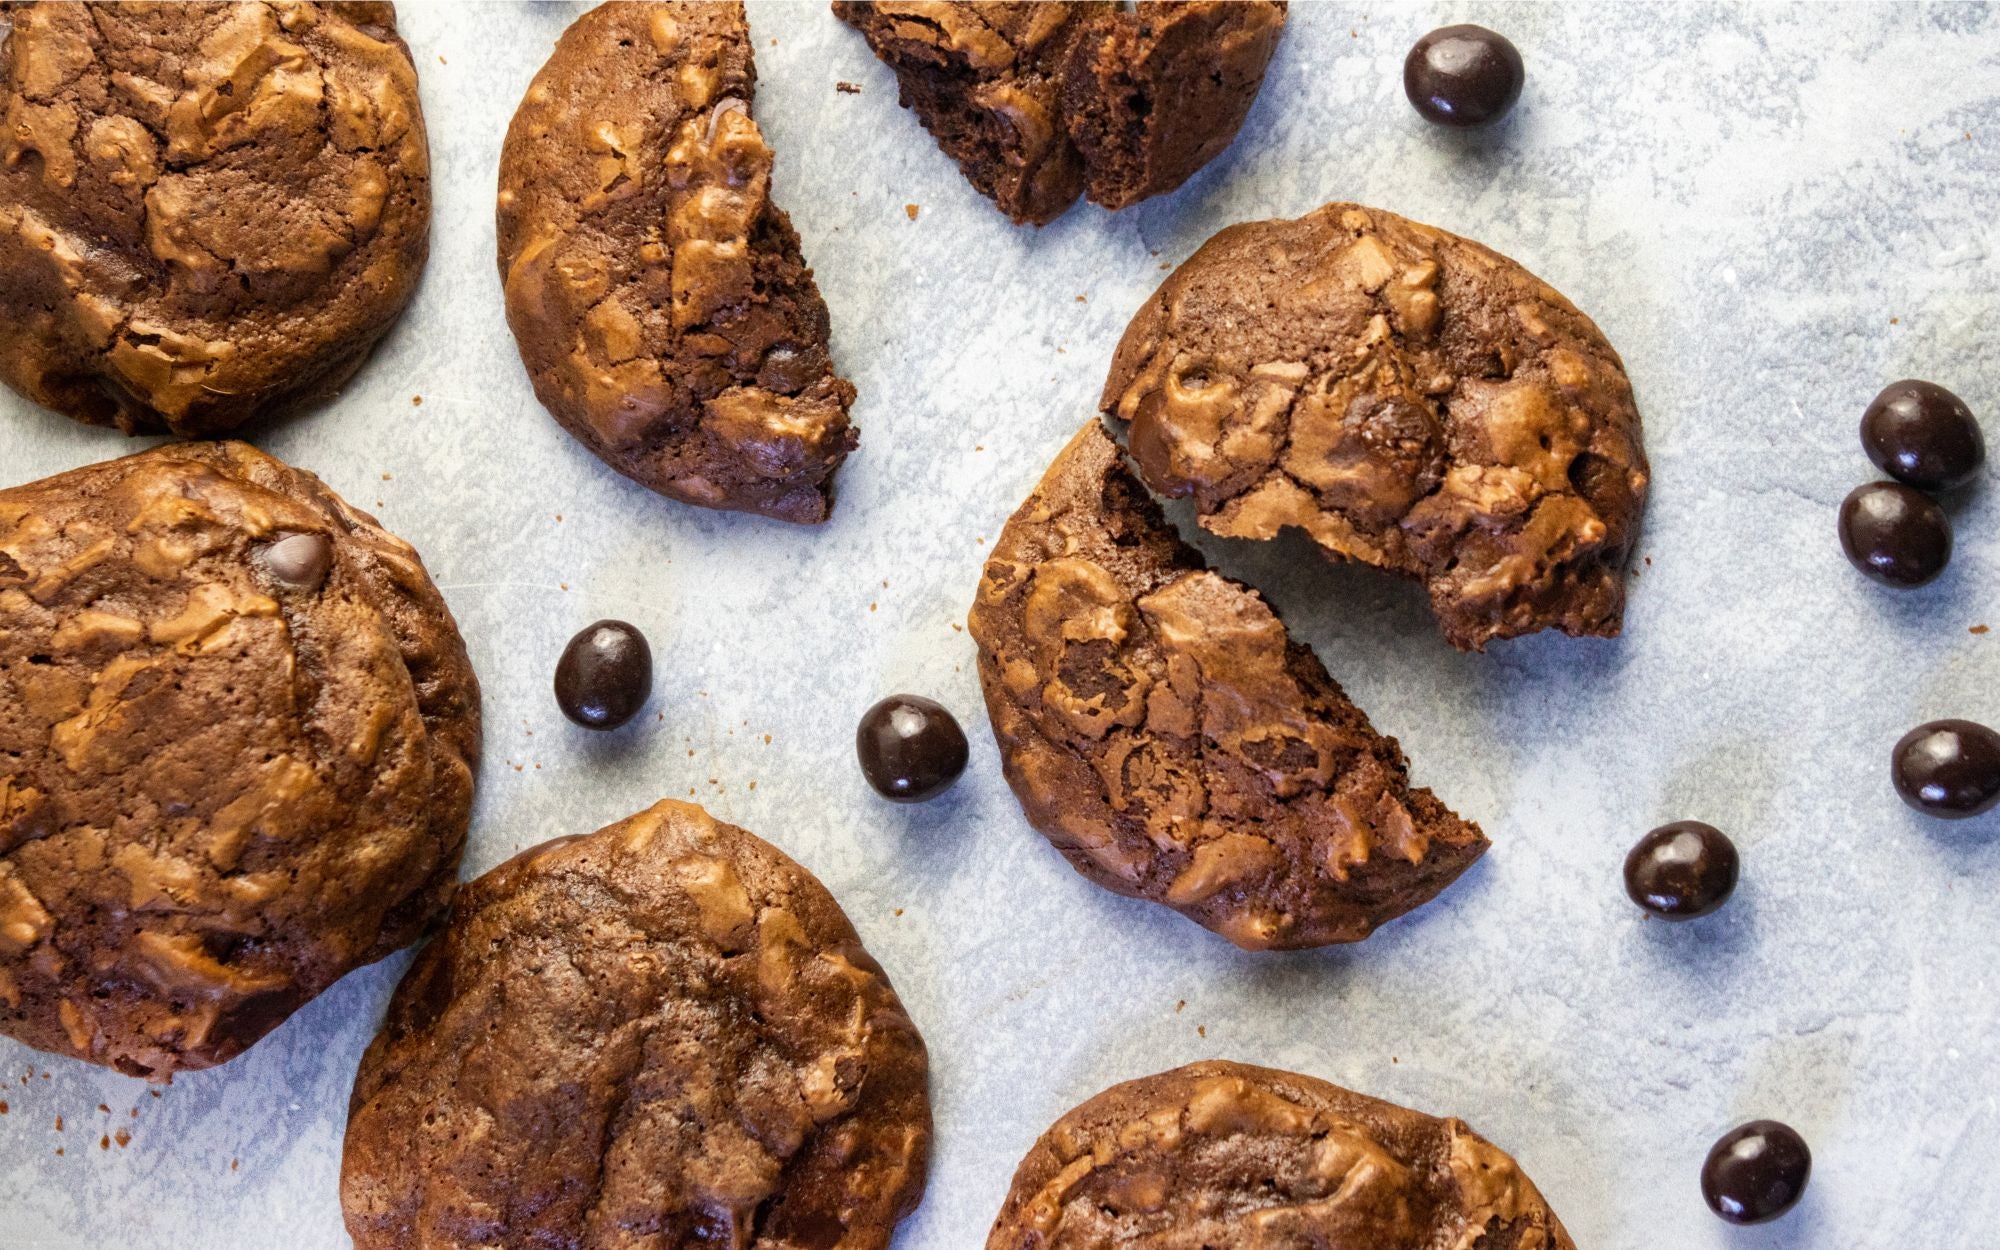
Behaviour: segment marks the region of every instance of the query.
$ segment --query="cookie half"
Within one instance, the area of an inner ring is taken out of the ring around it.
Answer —
[[[1068,1112],[1040,1138],[1021,1164],[987,1242],[987,1250],[1195,1250],[1242,1246],[1295,1250],[1574,1250],[1574,1243],[1537,1189],[1513,1159],[1456,1119],[1440,1119],[1363,1096],[1301,1074],[1210,1060],[1114,1086]]]
[[[153,1080],[231,1059],[348,971],[410,943],[444,911],[464,843],[479,745],[479,690],[451,615],[413,550],[306,474],[242,444],[188,442],[0,491],[0,1034]]]
[[[1066,447],[1002,532],[987,563],[970,620],[984,693],[1008,779],[1030,820],[1084,876],[1119,893],[1163,903],[1247,949],[1296,948],[1362,940],[1378,926],[1432,899],[1485,851],[1485,836],[1424,789],[1411,788],[1398,743],[1378,733],[1254,590],[1206,569],[1124,465],[1117,447],[1094,418]]]
[[[1637,537],[1649,479],[1638,410],[1621,359],[1588,316],[1517,263],[1472,241],[1373,208],[1333,203],[1299,219],[1234,225],[1209,240],[1150,297],[1124,332],[1102,395],[1103,410],[1131,423],[1129,443],[1143,480],[1164,496],[1193,498],[1203,527],[1230,537],[1268,539],[1291,526],[1307,532],[1329,557],[1373,565],[1422,581],[1444,635],[1462,650],[1552,627],[1573,635],[1616,636],[1623,622],[1625,568]]]
[[[281,407],[330,394],[353,373],[412,297],[428,252],[429,160],[414,68],[388,3],[325,4],[197,3],[164,5],[0,3],[0,20],[12,25],[0,50],[0,325],[0,378],[29,398],[81,421],[140,432],[214,436]]]
[[[363,1057],[353,1093],[340,1182],[347,1226],[359,1250],[411,1247],[690,1246],[879,1250],[922,1195],[931,1133],[925,1046],[890,985],[825,887],[776,848],[685,803],[665,802],[586,837],[561,838],[525,852],[462,888],[444,933],[421,953],[394,995],[384,1027]]]
[[[974,186],[1017,223],[1047,225],[1083,195],[1110,209],[1122,208],[1178,187],[1232,142],[1255,99],[1286,19],[1286,5],[1268,0],[1145,0],[1130,11],[1110,2],[984,2],[980,0],[834,0],[834,13],[863,34],[875,54],[897,74],[900,97]]]
[[[833,473],[858,441],[847,414],[856,392],[830,363],[828,314],[789,220],[772,199],[772,153],[752,117],[755,77],[749,31],[741,3],[609,3],[584,14],[565,32],[516,112],[502,150],[498,203],[499,260],[509,321],[538,398],[563,427],[609,465],[655,491],[686,502],[808,524],[823,521],[831,508]]]

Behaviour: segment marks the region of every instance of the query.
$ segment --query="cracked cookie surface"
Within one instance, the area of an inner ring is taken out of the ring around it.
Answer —
[[[1621,360],[1594,324],[1565,298],[1514,262],[1476,243],[1377,209],[1333,203],[1301,219],[1240,224],[1218,233],[1167,279],[1125,330],[1102,395],[1103,410],[1131,423],[1129,442],[1142,478],[1164,496],[1193,498],[1203,527],[1230,537],[1268,539],[1289,527],[1305,531],[1329,557],[1377,566],[1422,581],[1445,637],[1464,650],[1550,627],[1575,635],[1616,635],[1622,625],[1625,573],[1649,486],[1640,420]]]
[[[539,399],[560,424],[608,465],[654,490],[684,502],[804,523],[823,521],[832,505],[833,473],[858,441],[847,414],[856,392],[830,362],[828,315],[789,219],[772,198],[772,153],[751,115],[755,78],[749,32],[741,3],[608,3],[577,18],[533,81],[510,126],[502,153],[498,200],[499,259],[510,325]]]
[[[414,69],[388,3],[0,4],[0,19],[12,25],[0,54],[0,318],[11,327],[0,347],[0,378],[34,401],[88,423],[193,436],[220,434],[276,409],[329,394],[352,374],[412,297],[428,251],[429,161]]]
[[[1030,820],[1084,876],[1117,892],[1163,903],[1247,949],[1296,948],[1354,941],[1434,897],[1485,851],[1485,837],[1426,790],[1409,787],[1406,762],[1394,739],[1381,736],[1254,591],[1204,568],[1125,466],[1116,446],[1094,417],[1059,456],[995,542],[970,619],[984,694],[1008,779]]]
[[[824,886],[774,847],[685,803],[668,801],[585,837],[560,838],[527,851],[463,887],[444,932],[420,954],[401,984],[356,1076],[344,1153],[341,1203],[357,1248],[616,1248],[715,1245],[757,1250],[879,1250],[922,1195],[931,1133],[925,1046],[886,978]]]
[[[1301,1074],[1209,1060],[1113,1086],[1068,1112],[1040,1138],[1021,1164],[987,1242],[987,1250],[1202,1250],[1222,1246],[1273,1250],[1575,1250],[1570,1235],[1514,1160],[1456,1119],[1440,1119],[1367,1097]]]
[[[1017,223],[1047,225],[1083,196],[1114,210],[1175,189],[1231,143],[1254,102],[1286,19],[1286,5],[1268,0],[1147,0],[1128,12],[1108,1],[836,0],[833,9],[897,75],[900,96],[975,187]]]
[[[453,620],[414,551],[313,478],[243,444],[187,442],[0,491],[0,1031],[35,1046],[155,1079],[231,1059],[348,971],[410,943],[443,912],[465,838],[479,743],[478,688]]]

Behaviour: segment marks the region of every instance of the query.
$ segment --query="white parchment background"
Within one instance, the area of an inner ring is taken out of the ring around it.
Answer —
[[[760,122],[777,150],[777,187],[817,272],[863,435],[831,523],[815,531],[675,506],[623,481],[562,434],[533,401],[502,316],[491,219],[505,120],[575,6],[404,3],[403,24],[420,69],[436,171],[433,257],[413,310],[337,403],[255,435],[417,543],[461,622],[486,693],[487,741],[467,873],[551,835],[589,831],[664,796],[691,796],[796,855],[837,894],[930,1040],[938,1134],[930,1192],[899,1238],[904,1250],[978,1246],[1021,1153],[1057,1114],[1110,1083],[1211,1055],[1288,1067],[1471,1123],[1519,1156],[1587,1249],[1989,1247],[2000,1218],[1995,961],[2000,822],[1925,823],[1895,800],[1885,756],[1905,728],[1938,715],[2000,721],[2000,637],[1968,630],[2000,615],[1991,486],[1958,503],[1959,553],[1933,588],[1897,596],[1862,581],[1841,559],[1832,524],[1839,497],[1872,474],[1854,435],[1860,409],[1884,381],[1915,373],[1959,390],[2000,434],[1994,213],[2000,208],[2000,19],[1992,8],[1300,5],[1238,143],[1179,193],[1113,217],[1086,205],[1041,232],[1011,227],[966,185],[896,100],[892,77],[820,3],[755,5]],[[1228,222],[1298,213],[1353,198],[1468,234],[1522,260],[1596,318],[1631,367],[1657,480],[1623,640],[1532,639],[1459,656],[1438,640],[1414,589],[1322,565],[1301,547],[1226,550],[1445,799],[1490,832],[1493,852],[1441,900],[1355,949],[1246,955],[1168,912],[1087,885],[1026,826],[999,775],[962,623],[990,539],[1092,405],[1119,331],[1163,271]],[[0,1042],[0,1246],[344,1247],[335,1182],[349,1081],[406,956],[351,976],[239,1061],[164,1089]],[[1508,32],[1527,59],[1528,90],[1506,128],[1471,140],[1423,126],[1400,94],[1402,54],[1425,28],[1471,18]],[[898,809],[873,798],[851,760],[854,720],[876,696],[923,691],[955,707],[975,742],[967,778],[942,802]],[[1743,849],[1744,884],[1724,914],[1683,928],[1643,920],[1621,892],[1620,860],[1638,833],[1681,816],[1719,823]],[[548,690],[555,656],[575,628],[609,614],[641,624],[656,648],[659,719],[598,737],[564,723]],[[1759,1115],[1799,1126],[1816,1152],[1810,1195],[1778,1226],[1731,1231],[1705,1211],[1695,1177],[1716,1133]],[[13,484],[136,448],[0,394],[0,482]]]

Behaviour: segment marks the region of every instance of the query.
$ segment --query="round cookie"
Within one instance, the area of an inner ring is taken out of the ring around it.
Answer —
[[[847,412],[856,392],[830,363],[828,315],[789,219],[772,198],[772,153],[751,115],[756,76],[743,6],[732,4],[607,3],[572,23],[527,91],[502,149],[498,202],[499,261],[509,321],[538,398],[563,427],[609,465],[654,490],[685,502],[805,523],[822,522],[831,508],[833,473],[858,441]]]
[[[359,1250],[721,1245],[756,1250],[881,1250],[923,1190],[931,1135],[925,1046],[895,993],[829,892],[804,869],[767,843],[686,803],[668,801],[585,837],[560,838],[525,852],[462,888],[445,931],[416,958],[359,1068],[350,1108],[340,1188],[348,1228]]]
[[[1371,564],[1423,581],[1445,637],[1464,650],[1550,627],[1575,635],[1616,635],[1622,624],[1625,566],[1635,541],[1649,480],[1638,414],[1620,358],[1588,317],[1516,263],[1474,242],[1372,208],[1333,203],[1299,219],[1234,225],[1208,240],[1142,307],[1122,337],[1102,396],[1103,410],[1131,423],[1129,444],[1145,483],[1165,496],[1193,498],[1203,527],[1231,537],[1270,538],[1289,526],[1306,531],[1329,557]]]
[[[306,474],[240,443],[177,444],[0,491],[0,1034],[156,1081],[231,1059],[344,974],[410,943],[444,911],[466,834],[479,741],[479,690],[451,615],[413,550]]]
[[[1247,949],[1296,948],[1362,940],[1379,925],[1432,899],[1482,854],[1488,843],[1478,828],[1408,781],[1406,762],[1395,740],[1379,734],[1254,590],[1207,570],[1124,466],[1117,448],[1094,417],[1060,455],[996,540],[970,618],[984,693],[1007,777],[1030,820],[1084,876],[1116,892],[1166,904]]]
[[[1031,3],[977,0],[834,0],[834,14],[863,34],[875,54],[897,74],[900,98],[975,187],[1018,224],[1047,225],[1082,196],[1113,210],[1172,191],[1231,143],[1254,101],[1286,20],[1287,6],[1275,0],[1144,0],[1132,10],[1103,0],[1043,0]]]
[[[412,297],[429,248],[429,161],[414,69],[389,3],[327,4],[200,3],[164,5],[0,3],[0,19],[13,27],[0,50],[0,324],[0,378],[29,398],[84,422],[191,436],[221,434],[271,410],[329,394],[354,372]]]
[[[1268,1250],[1576,1250],[1563,1225],[1513,1159],[1454,1119],[1433,1118],[1298,1074],[1209,1060],[1114,1086],[1068,1112],[1040,1138],[1019,1167],[986,1244],[988,1250],[1203,1250],[1253,1245]]]

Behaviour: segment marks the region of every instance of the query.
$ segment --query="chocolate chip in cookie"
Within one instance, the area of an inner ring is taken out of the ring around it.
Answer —
[[[1286,19],[1286,5],[1272,0],[1145,0],[1133,9],[1099,2],[993,3],[967,0],[835,0],[834,13],[863,34],[872,49],[897,75],[901,98],[977,189],[1017,223],[1048,224],[1083,196],[1114,210],[1172,191],[1231,143],[1254,102]]]
[[[1429,793],[1409,786],[1406,762],[1395,740],[1379,734],[1256,592],[1204,568],[1125,467],[1117,447],[1094,418],[1064,450],[998,537],[969,624],[979,650],[979,674],[1008,779],[1030,820],[1084,876],[1116,892],[1163,903],[1247,949],[1296,948],[1355,941],[1436,896],[1485,851],[1486,838]]]
[[[1365,563],[1420,580],[1447,639],[1465,650],[1550,627],[1575,635],[1616,635],[1623,621],[1625,567],[1636,539],[1649,481],[1639,416],[1622,362],[1597,327],[1565,298],[1513,261],[1470,241],[1377,209],[1335,203],[1297,220],[1242,223],[1212,237],[1147,300],[1123,334],[1102,395],[1104,411],[1130,423],[1129,444],[1145,483],[1168,497],[1193,497],[1202,527],[1230,537],[1268,539],[1289,527],[1303,530],[1333,559]]]
[[[777,848],[686,803],[665,802],[593,834],[541,844],[463,887],[444,932],[419,955],[393,997],[382,1029],[362,1059],[351,1099],[340,1184],[345,1221],[358,1249],[623,1246],[885,1249],[897,1222],[915,1208],[924,1187],[931,1136],[926,1047],[893,989],[826,888]]]
[[[823,522],[831,509],[834,472],[858,441],[848,415],[855,388],[834,372],[828,344],[829,317],[790,221],[772,197],[772,152],[753,118],[755,75],[748,27],[741,3],[609,3],[585,13],[565,32],[516,112],[502,151],[498,205],[499,258],[510,325],[539,399],[561,425],[607,464],[653,490],[685,502],[805,523]]]
[[[1113,1086],[1066,1113],[1038,1140],[1020,1165],[986,1243],[987,1250],[1211,1250],[1222,1247],[1315,1247],[1321,1250],[1576,1250],[1568,1232],[1515,1160],[1457,1120],[1437,1118],[1354,1093],[1303,1074],[1209,1060]]]
[[[0,491],[0,1031],[34,1046],[159,1080],[231,1059],[348,971],[409,944],[443,913],[465,840],[479,745],[479,691],[451,615],[414,551],[308,475],[240,443],[183,443]]]
[[[12,30],[0,54],[0,325],[0,378],[30,399],[77,419],[137,433],[219,434],[275,410],[330,394],[355,371],[413,295],[429,249],[429,160],[414,68],[389,4],[194,3],[166,5],[0,3]]]

